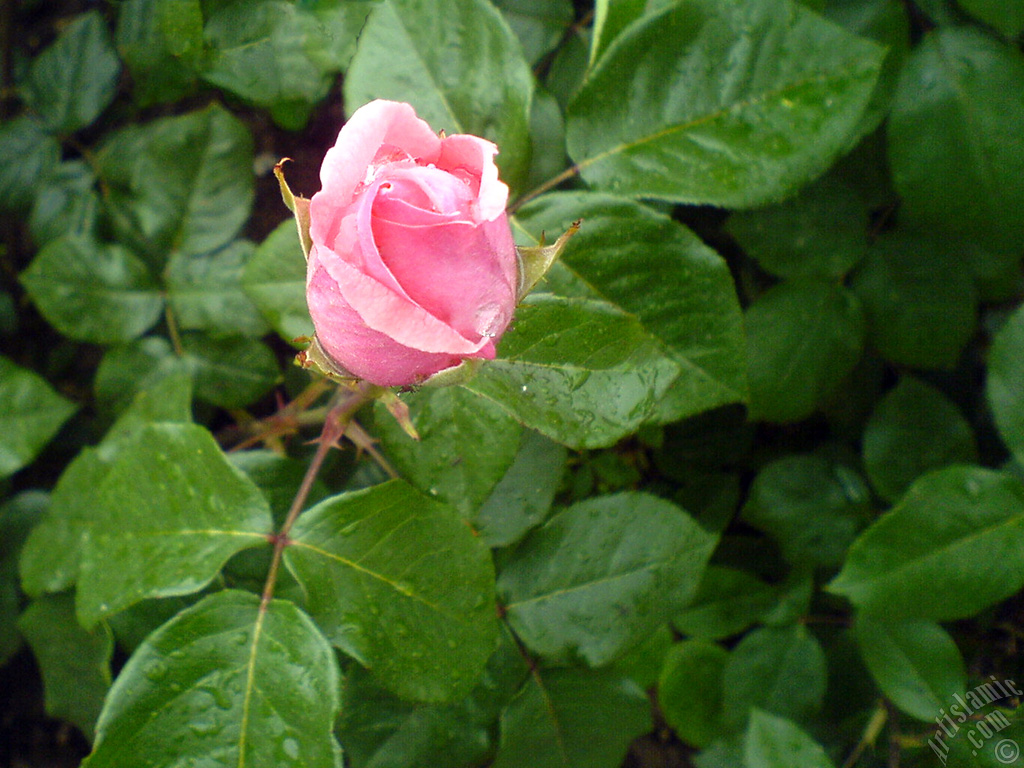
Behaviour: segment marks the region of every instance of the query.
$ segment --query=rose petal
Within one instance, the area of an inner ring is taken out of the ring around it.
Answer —
[[[450,223],[460,222],[473,226],[473,221],[466,218],[462,213],[458,212],[448,214],[427,210],[410,204],[403,199],[385,196],[378,196],[374,202],[372,218],[376,221],[392,222],[412,226],[428,227]]]
[[[340,258],[321,258],[315,243],[310,258],[310,275],[319,264],[338,285],[338,289],[345,300],[359,316],[362,322],[370,328],[388,335],[400,344],[423,352],[444,353],[464,356],[476,354],[486,343],[486,339],[467,340],[454,329],[405,297],[356,269]]]
[[[435,165],[443,170],[454,171],[463,168],[480,181],[477,190],[477,203],[480,221],[492,221],[505,211],[508,197],[508,187],[498,179],[498,171],[493,159],[499,150],[493,143],[475,136],[461,134],[444,138],[441,144],[440,157]]]
[[[469,340],[499,336],[506,328],[514,312],[517,277],[515,248],[505,219],[476,226],[462,222],[452,222],[426,227],[408,226],[374,217],[374,241],[382,259],[410,299]]]
[[[367,182],[367,173],[383,147],[389,145],[400,148],[414,158],[420,158],[425,163],[435,162],[440,155],[441,141],[426,122],[418,118],[410,104],[380,100],[376,100],[365,105],[352,114],[339,133],[336,143],[326,154],[320,172],[322,188],[311,199],[311,235],[314,242],[327,243],[329,231],[337,229],[336,215],[350,203],[359,185]]]
[[[462,179],[447,171],[432,167],[405,166],[397,164],[381,171],[379,178],[386,179],[386,184],[382,186],[374,201],[375,206],[381,202],[381,198],[399,199],[424,210],[447,214],[454,213],[462,213],[464,218],[469,218],[476,196],[470,185],[471,179]]]
[[[463,357],[447,354],[429,353],[411,349],[398,343],[387,335],[368,328],[354,309],[346,302],[335,281],[322,266],[318,265],[311,270],[307,288],[307,297],[315,325],[318,339],[323,349],[343,367],[354,375],[381,386],[407,386],[418,382],[441,370],[458,364]]]

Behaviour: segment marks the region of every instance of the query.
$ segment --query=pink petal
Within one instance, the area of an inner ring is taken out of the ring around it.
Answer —
[[[316,329],[317,337],[325,351],[343,367],[354,375],[381,386],[407,386],[415,384],[440,370],[456,365],[461,361],[461,357],[448,354],[427,353],[402,346],[386,335],[367,327],[352,307],[346,302],[334,280],[320,264],[310,271],[307,289],[307,297]]]
[[[374,239],[382,259],[410,299],[468,339],[499,337],[510,321],[515,307],[516,283],[516,254],[507,222],[503,215],[500,220],[476,226],[461,221],[421,227],[374,218]]]
[[[453,171],[459,169],[464,169],[480,180],[477,193],[479,218],[483,221],[492,221],[505,211],[508,197],[508,187],[498,179],[498,171],[493,159],[498,151],[494,144],[484,139],[470,135],[461,134],[447,137],[442,141],[440,155],[437,166],[443,170]]]
[[[367,172],[385,145],[397,147],[426,163],[434,162],[440,154],[441,141],[426,122],[418,118],[410,104],[377,100],[362,106],[352,114],[339,133],[336,143],[326,154],[320,172],[322,188],[311,199],[311,233],[315,242],[325,243],[335,215],[350,203],[358,187],[368,181]]]
[[[463,356],[474,355],[484,346],[485,340],[471,341],[462,336],[454,329],[405,297],[356,269],[340,258],[322,258],[315,243],[310,256],[310,275],[317,264],[321,266],[338,285],[338,289],[346,302],[359,316],[365,325],[390,337],[400,344],[423,352],[444,353]]]

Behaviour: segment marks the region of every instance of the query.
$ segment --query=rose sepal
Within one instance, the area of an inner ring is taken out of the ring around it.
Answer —
[[[519,274],[519,284],[517,294],[517,302],[521,301],[540,282],[562,253],[569,239],[579,230],[582,220],[577,220],[571,224],[568,230],[564,233],[551,245],[525,246],[516,246]]]
[[[385,390],[377,397],[407,435],[414,440],[419,441],[420,437],[412,421],[410,411],[407,404],[401,400],[393,390]]]
[[[306,260],[308,261],[312,243],[310,232],[310,200],[293,194],[285,179],[283,171],[283,164],[290,161],[290,158],[283,158],[273,167],[274,174],[278,181],[283,201],[288,209],[293,213],[296,222],[300,243]]]
[[[308,342],[309,346],[297,354],[295,360],[295,364],[305,369],[313,369],[319,372],[331,380],[347,384],[360,380],[336,363],[326,352],[315,335],[312,337],[299,337],[293,341],[300,343]]]
[[[458,385],[466,383],[476,376],[484,360],[479,358],[466,358],[457,365],[438,371],[416,386],[426,388],[434,388]]]

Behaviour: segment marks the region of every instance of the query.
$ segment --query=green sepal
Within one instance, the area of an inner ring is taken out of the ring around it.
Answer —
[[[521,301],[529,293],[546,274],[563,251],[568,241],[579,229],[582,220],[577,220],[552,244],[547,246],[543,245],[526,247],[516,246],[518,260],[519,284],[517,295],[517,302]]]
[[[403,401],[399,399],[398,395],[392,390],[384,390],[378,398],[406,434],[415,441],[419,441],[420,437],[412,421],[408,405]]]
[[[443,369],[431,375],[418,386],[422,387],[435,388],[465,384],[474,378],[485,360],[478,358],[468,358],[454,366]]]
[[[359,379],[337,364],[323,348],[315,334],[313,337],[298,337],[295,342],[309,342],[309,346],[297,354],[295,358],[295,364],[305,369],[314,369],[333,381],[344,383],[354,382]]]
[[[290,189],[284,177],[283,170],[283,163],[290,161],[290,158],[283,158],[273,167],[274,174],[279,184],[283,200],[286,206],[294,215],[296,222],[298,234],[305,258],[308,262],[309,255],[312,245],[312,241],[310,233],[310,214],[309,210],[310,200],[301,196],[295,196]]]

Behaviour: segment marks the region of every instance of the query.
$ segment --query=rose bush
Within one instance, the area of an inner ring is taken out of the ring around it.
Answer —
[[[408,386],[470,358],[493,359],[497,340],[509,324],[517,299],[517,256],[505,211],[509,190],[499,179],[494,157],[498,149],[489,141],[470,135],[438,136],[407,104],[378,100],[359,108],[341,129],[335,146],[328,151],[321,169],[322,189],[310,199],[310,249],[307,272],[307,302],[321,350],[344,372],[382,386]]]

